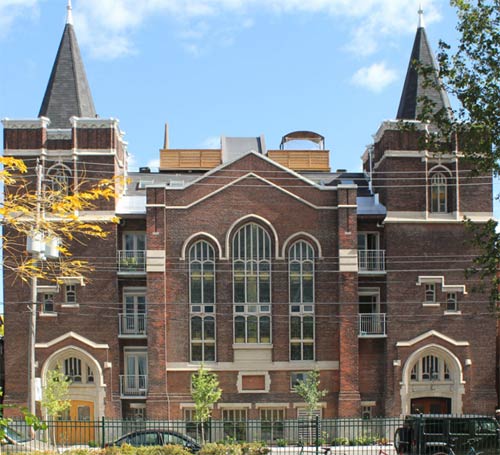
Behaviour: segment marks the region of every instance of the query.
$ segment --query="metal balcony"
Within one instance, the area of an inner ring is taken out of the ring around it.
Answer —
[[[386,313],[363,313],[358,315],[359,319],[359,337],[366,338],[381,338],[387,336],[386,325]]]
[[[121,397],[128,398],[139,398],[147,396],[148,382],[148,375],[120,375],[120,393]]]
[[[385,250],[358,250],[358,267],[360,273],[375,272],[385,272]]]
[[[142,274],[146,272],[145,250],[118,250],[118,273],[123,274]]]
[[[139,338],[146,337],[146,326],[147,328],[146,319],[146,313],[120,313],[119,316],[119,336],[122,338]]]

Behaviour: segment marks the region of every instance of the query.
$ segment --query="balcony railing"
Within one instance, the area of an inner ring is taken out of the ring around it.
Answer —
[[[148,375],[120,375],[120,393],[122,397],[134,398],[137,397],[143,397],[147,396],[148,380]]]
[[[122,337],[141,337],[146,336],[146,313],[120,313],[119,316],[119,335]]]
[[[123,273],[145,273],[146,269],[145,254],[145,250],[118,250],[118,272]]]
[[[385,272],[385,250],[358,250],[358,263],[360,272]]]
[[[359,337],[384,337],[387,335],[386,328],[386,313],[363,313],[359,315]]]

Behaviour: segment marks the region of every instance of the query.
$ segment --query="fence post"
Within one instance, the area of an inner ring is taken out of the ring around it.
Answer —
[[[319,453],[319,417],[317,414],[315,417],[315,432],[316,436],[315,441],[315,449],[316,455],[320,454]]]
[[[103,415],[101,418],[101,448],[104,448],[105,442],[105,418]]]

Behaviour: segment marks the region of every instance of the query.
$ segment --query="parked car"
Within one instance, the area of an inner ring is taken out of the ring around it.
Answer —
[[[1,442],[1,451],[4,453],[14,453],[42,451],[58,451],[55,447],[46,442],[24,436],[15,430],[9,427],[4,430],[4,436]]]
[[[474,446],[477,450],[494,453],[500,445],[499,441],[500,429],[497,421],[494,417],[473,415],[453,415],[422,414],[406,416],[403,426],[397,429],[394,436],[394,445],[397,453],[402,455],[429,454],[442,451],[445,443],[454,442],[454,450],[458,455],[468,451],[468,441],[474,438]]]
[[[172,430],[151,429],[135,431],[124,435],[113,442],[105,445],[108,446],[120,446],[123,444],[128,444],[132,446],[158,446],[172,444],[176,444],[181,445],[193,453],[197,452],[201,449],[201,445],[195,440],[188,436]]]

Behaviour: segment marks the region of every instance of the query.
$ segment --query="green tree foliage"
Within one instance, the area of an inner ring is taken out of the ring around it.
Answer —
[[[319,373],[317,370],[312,370],[307,373],[304,380],[299,380],[297,384],[293,387],[294,392],[298,394],[306,403],[306,408],[310,416],[312,416],[314,411],[318,409],[320,399],[324,397],[327,393],[327,390],[320,390],[319,388],[320,384]]]
[[[192,397],[195,404],[195,417],[196,421],[201,423],[202,440],[204,443],[205,438],[204,431],[204,423],[208,421],[211,416],[212,406],[220,400],[222,394],[222,390],[219,386],[218,378],[216,374],[207,371],[202,364],[197,372],[192,377]]]
[[[45,409],[48,416],[55,420],[61,416],[61,414],[69,409],[71,405],[69,398],[69,389],[70,383],[58,364],[56,369],[47,371],[46,384],[43,390],[43,395],[41,403]],[[53,444],[56,444],[54,431],[51,436]]]

